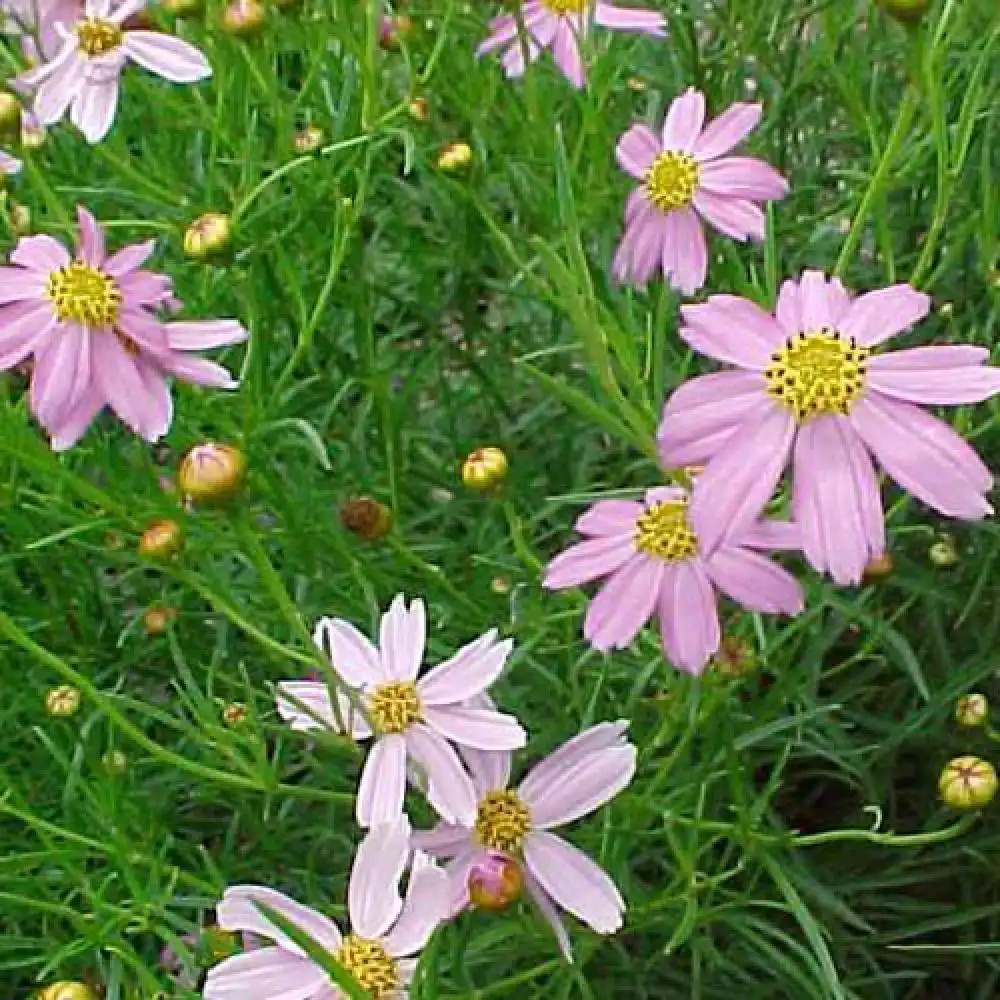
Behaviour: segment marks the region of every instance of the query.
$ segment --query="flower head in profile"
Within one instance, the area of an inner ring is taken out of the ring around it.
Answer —
[[[706,282],[708,255],[701,219],[722,233],[740,241],[765,238],[765,217],[758,203],[783,198],[789,189],[786,180],[765,161],[749,157],[728,155],[758,124],[762,111],[761,104],[736,103],[705,126],[705,96],[692,88],[671,103],[659,136],[645,125],[635,124],[620,138],[615,155],[621,168],[642,183],[628,198],[625,211],[625,232],[614,259],[613,270],[616,280],[643,285],[660,269],[672,287],[690,295]]]
[[[666,20],[658,11],[616,6],[600,0],[529,0],[522,4],[517,14],[504,14],[491,21],[489,36],[477,48],[477,56],[502,48],[502,64],[507,77],[517,77],[523,74],[527,62],[534,62],[544,49],[549,49],[556,64],[565,77],[577,88],[584,87],[585,71],[579,45],[594,24],[609,29],[661,36],[666,34]]]
[[[154,31],[130,29],[123,22],[146,4],[144,0],[128,0],[113,6],[111,0],[87,0],[83,15],[70,24],[56,23],[55,30],[63,41],[58,51],[45,63],[21,75],[17,82],[20,87],[35,90],[34,110],[43,125],[50,125],[60,120],[69,110],[70,119],[90,143],[100,142],[111,128],[117,107],[120,74],[129,60],[174,83],[192,83],[211,76],[211,68],[203,54],[192,45],[174,36]]]
[[[446,868],[451,882],[451,913],[456,914],[470,904],[470,878],[496,867],[497,857],[507,858],[520,867],[525,888],[555,932],[563,954],[571,960],[569,937],[557,909],[568,911],[600,934],[612,934],[622,926],[625,903],[609,876],[584,853],[550,830],[570,823],[596,810],[630,784],[636,767],[636,748],[625,739],[627,722],[597,724],[577,735],[536,765],[514,790],[510,788],[511,754],[462,750],[475,782],[478,804],[473,823],[457,825],[444,823],[432,830],[413,834],[413,845],[435,856],[452,859]]]
[[[378,649],[349,622],[338,619],[322,619],[313,634],[318,646],[326,652],[336,673],[353,692],[364,713],[359,714],[346,694],[338,691],[336,708],[326,685],[308,680],[280,683],[277,710],[296,729],[338,728],[342,721],[356,739],[373,739],[361,776],[356,803],[356,819],[363,828],[395,819],[402,815],[408,759],[412,759],[427,780],[426,798],[441,816],[451,821],[472,822],[476,811],[475,789],[452,744],[483,750],[512,750],[524,745],[526,736],[516,719],[487,707],[470,707],[465,702],[484,693],[501,673],[512,647],[511,641],[498,642],[495,629],[459,650],[454,656],[417,678],[424,652],[426,629],[424,603],[415,599],[408,608],[399,594],[381,620]]]
[[[803,594],[793,576],[755,549],[798,549],[798,528],[789,522],[761,521],[732,542],[711,549],[690,524],[687,491],[670,486],[648,490],[644,501],[600,500],[579,518],[575,527],[586,538],[555,557],[547,568],[543,586],[559,590],[604,578],[606,582],[588,607],[583,633],[593,646],[603,651],[628,646],[652,614],[658,615],[664,649],[671,664],[686,672],[699,674],[720,645],[720,628],[716,602],[716,589],[752,611],[795,614],[803,609]]]
[[[814,567],[844,584],[858,584],[868,563],[884,554],[884,516],[873,458],[891,478],[929,506],[949,517],[979,519],[992,512],[985,496],[993,477],[971,447],[951,427],[916,406],[981,402],[1000,391],[1000,370],[986,365],[988,350],[970,345],[928,346],[881,353],[879,346],[927,315],[930,298],[903,283],[852,298],[836,278],[828,280],[822,272],[808,271],[781,287],[775,317],[739,296],[718,295],[684,309],[681,336],[691,348],[733,368],[689,380],[670,396],[659,429],[660,458],[666,464],[708,464],[693,489],[690,523],[709,551],[740,535],[766,505],[790,461],[793,470],[792,513],[801,530],[803,551]]]
[[[109,405],[135,433],[153,442],[166,432],[172,420],[172,404],[168,381],[171,376],[207,387],[230,388],[236,386],[227,370],[188,352],[245,341],[247,332],[234,320],[163,322],[157,310],[176,308],[180,303],[173,297],[170,279],[140,267],[154,249],[153,241],[130,245],[108,256],[102,230],[88,210],[78,206],[79,237],[75,256],[49,235],[37,235],[21,239],[10,256],[13,266],[0,267],[0,371],[33,359],[29,403],[32,413],[51,436],[53,449],[64,450],[76,443],[99,411]]]
[[[227,959],[209,970],[203,989],[204,1000],[344,1000],[346,994],[332,982],[327,972],[265,914],[265,906],[296,927],[352,974],[374,1000],[405,1000],[417,962],[415,958],[447,913],[450,887],[445,873],[421,854],[413,858],[405,902],[397,889],[411,857],[409,822],[403,819],[373,828],[359,845],[350,876],[347,901],[351,927],[346,936],[328,917],[274,890],[252,885],[230,887],[217,907],[217,924],[223,931],[238,931],[269,942]]]

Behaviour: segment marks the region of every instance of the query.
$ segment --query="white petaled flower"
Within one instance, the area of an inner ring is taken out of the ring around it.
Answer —
[[[337,720],[345,722],[356,740],[374,739],[360,778],[356,804],[356,819],[364,828],[402,815],[408,759],[415,763],[426,779],[426,798],[441,817],[451,822],[473,823],[476,813],[476,793],[472,782],[452,744],[486,751],[513,750],[525,745],[525,732],[515,718],[489,708],[464,704],[485,692],[501,673],[513,646],[510,640],[499,642],[494,629],[418,678],[426,637],[424,602],[415,599],[407,609],[403,596],[399,594],[381,620],[378,649],[347,620],[324,618],[317,625],[313,637],[347,687],[352,688],[365,713],[361,717],[342,691],[336,713],[326,685],[311,681],[289,681],[278,684],[277,710],[297,730],[340,728]]]

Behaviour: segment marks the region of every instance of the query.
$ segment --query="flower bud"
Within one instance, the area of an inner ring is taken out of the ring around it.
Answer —
[[[81,982],[61,981],[52,984],[40,991],[37,995],[37,1000],[98,1000],[97,994],[87,985]]]
[[[931,6],[931,0],[879,0],[879,4],[886,13],[898,21],[905,24],[917,24]]]
[[[954,715],[956,723],[961,727],[976,728],[986,724],[989,717],[989,704],[987,699],[982,693],[972,692],[958,699],[955,705]]]
[[[871,583],[888,577],[893,573],[894,567],[894,561],[890,552],[886,551],[881,555],[869,561],[864,570],[863,577],[864,582]]]
[[[430,115],[430,106],[428,100],[423,97],[414,97],[408,101],[407,106],[408,112],[413,119],[420,122],[424,122],[428,120]]]
[[[510,591],[511,587],[510,582],[506,577],[500,576],[495,576],[491,582],[491,590],[498,595],[507,595]]]
[[[753,672],[757,666],[757,662],[749,645],[740,638],[733,636],[727,636],[722,641],[719,649],[713,658],[712,665],[716,673],[724,677],[733,678],[745,677]]]
[[[12,234],[17,237],[23,237],[28,235],[31,231],[32,218],[30,209],[27,206],[15,201],[11,201],[8,206],[8,217],[10,222]]]
[[[477,491],[487,491],[497,488],[505,481],[508,471],[508,463],[505,453],[498,447],[482,447],[471,452],[463,462],[461,473],[464,486]]]
[[[314,125],[308,125],[296,131],[293,137],[293,147],[297,153],[304,155],[316,152],[323,145],[324,135],[322,129]]]
[[[503,854],[491,852],[473,866],[469,872],[467,880],[470,901],[474,907],[495,912],[504,909],[517,900],[522,890],[523,878],[517,863]]]
[[[472,162],[473,154],[471,147],[465,142],[459,141],[446,145],[441,151],[437,160],[437,167],[446,171],[455,171],[466,167]]]
[[[182,549],[184,541],[182,528],[176,521],[164,519],[154,521],[148,526],[140,537],[138,544],[138,551],[140,555],[152,559],[165,561],[169,559]]]
[[[41,148],[47,140],[47,130],[33,113],[29,112],[22,115],[20,135],[22,147],[28,151],[35,151]]]
[[[224,8],[221,20],[223,30],[228,34],[244,38],[252,36],[259,32],[266,20],[267,10],[263,3],[258,0],[232,0]]]
[[[413,27],[412,19],[406,15],[382,16],[379,25],[379,45],[386,50],[390,50],[398,48],[401,41],[405,39],[411,32]]]
[[[15,96],[5,91],[0,91],[0,138],[6,143],[16,139],[20,136],[22,121],[22,106]]]
[[[928,557],[933,566],[942,569],[953,567],[960,560],[954,540],[951,536],[945,535],[931,545],[928,551]]]
[[[114,774],[123,774],[127,769],[128,761],[126,755],[122,752],[118,750],[111,750],[102,755],[102,763],[108,772]]]
[[[217,261],[224,258],[231,246],[232,231],[229,217],[223,213],[209,212],[200,216],[190,224],[185,232],[183,240],[183,250],[188,257],[198,261]]]
[[[233,497],[242,486],[246,472],[246,459],[242,452],[234,446],[212,442],[208,442],[191,448],[181,461],[178,471],[178,483],[182,493],[192,500],[198,502],[223,502]]]
[[[179,17],[191,16],[199,13],[203,7],[203,0],[161,0],[162,7],[169,13]]]
[[[234,728],[244,722],[247,718],[249,713],[246,705],[239,702],[233,702],[225,705],[222,710],[222,718],[226,725]]]
[[[640,78],[636,76],[630,76],[627,80],[627,85],[632,92],[640,93],[645,92],[648,88],[648,84]]]
[[[366,541],[375,541],[385,536],[391,528],[393,521],[392,510],[378,501],[367,497],[360,497],[348,501],[341,505],[339,513],[341,522],[346,529]]]
[[[57,686],[46,693],[45,704],[47,713],[52,717],[65,718],[71,717],[77,713],[81,704],[81,691],[74,686],[66,684]]]
[[[993,765],[983,759],[972,756],[963,756],[951,760],[942,771],[939,781],[939,793],[945,804],[954,809],[961,810],[969,810],[983,808],[993,800],[997,791],[998,783],[997,775]]]
[[[165,634],[177,616],[177,609],[168,605],[155,605],[147,610],[143,616],[143,626],[148,635],[156,636]]]

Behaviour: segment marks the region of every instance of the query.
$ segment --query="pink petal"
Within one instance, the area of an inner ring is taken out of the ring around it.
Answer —
[[[589,857],[556,835],[535,830],[526,838],[523,849],[526,864],[538,883],[555,902],[599,933],[606,934],[614,933],[622,926],[625,904],[613,882]]]
[[[171,352],[157,360],[164,370],[185,382],[210,388],[231,390],[239,387],[239,383],[224,366],[208,360],[180,353]]]
[[[371,738],[372,730],[344,694],[338,692],[339,721],[333,710],[329,687],[324,683],[309,681],[284,681],[277,685],[276,707],[279,715],[294,731],[315,731],[323,728],[336,732],[342,732],[342,725],[346,723],[354,739],[359,740]]]
[[[595,648],[606,652],[613,648],[624,648],[630,644],[651,615],[657,599],[665,564],[660,560],[638,552],[611,576],[591,602],[584,623],[584,635]]]
[[[770,499],[786,465],[796,426],[791,413],[781,405],[773,404],[758,418],[746,423],[732,434],[695,481],[689,515],[703,553],[708,555],[725,537],[736,537],[752,524]]]
[[[672,279],[671,285],[685,295],[691,296],[705,284],[708,266],[707,249],[703,228],[696,214],[689,207],[671,212],[667,219],[667,234],[664,240],[662,263],[664,274]]]
[[[6,370],[20,363],[32,352],[41,349],[46,342],[50,332],[58,325],[49,303],[40,303],[28,300],[0,308],[0,370]]]
[[[318,648],[325,653],[337,674],[349,685],[356,688],[375,685],[389,679],[382,668],[378,652],[371,642],[350,623],[341,619],[323,618],[318,621],[313,634],[314,641]]]
[[[71,263],[71,256],[62,244],[48,235],[35,235],[19,239],[16,247],[10,255],[10,259],[13,263],[34,271],[42,272],[47,277],[51,271],[62,269]]]
[[[163,324],[156,318],[140,308],[129,308],[127,306],[120,311],[118,318],[118,328],[145,352],[158,356],[166,356],[169,349],[167,332]]]
[[[51,438],[52,451],[61,452],[67,450],[77,443],[96,416],[104,407],[104,398],[92,384],[83,393],[75,406],[60,413],[58,418],[48,430]]]
[[[70,120],[83,134],[89,143],[94,144],[104,139],[110,130],[114,120],[118,97],[118,79],[114,78],[106,81],[96,82],[85,82],[77,94],[70,108]]]
[[[391,679],[407,681],[416,678],[422,660],[426,635],[425,607],[422,600],[414,599],[407,610],[403,594],[397,594],[389,609],[381,618],[379,647],[383,674]]]
[[[86,329],[77,324],[65,323],[59,325],[56,336],[48,340],[42,349],[35,349],[35,365],[31,377],[30,400],[32,412],[44,428],[49,429],[57,424],[61,415],[75,408],[90,385],[91,375],[91,353],[90,336]]]
[[[794,577],[767,557],[737,546],[722,546],[714,552],[707,562],[707,569],[710,579],[720,591],[749,610],[765,613],[795,615],[803,610],[804,602],[802,589]]]
[[[226,346],[246,341],[249,337],[246,329],[237,320],[211,320],[201,321],[172,322],[165,324],[170,348],[179,351],[191,351]]]
[[[655,36],[662,36],[666,34],[666,19],[659,11],[617,7],[599,0],[594,11],[594,22],[598,25],[614,30],[632,31]]]
[[[839,330],[844,336],[856,338],[863,345],[870,346],[884,342],[922,319],[929,311],[931,300],[929,296],[914,289],[907,284],[899,284],[863,294],[854,300],[839,324]]]
[[[743,199],[720,196],[699,188],[695,194],[693,202],[694,208],[716,229],[736,240],[743,241],[750,239],[761,241],[765,238],[766,220],[764,214],[753,202]]]
[[[748,299],[732,295],[713,295],[705,303],[682,306],[681,313],[685,325],[680,332],[681,337],[695,350],[718,361],[761,372],[770,365],[773,353],[782,347],[786,338],[781,327],[774,318]]]
[[[704,464],[724,446],[735,430],[749,422],[761,419],[771,407],[763,376],[755,372],[725,371],[693,378],[684,383],[671,394],[664,409],[657,436],[661,461],[665,468]]]
[[[789,184],[782,175],[765,161],[747,157],[726,157],[705,163],[700,168],[699,183],[704,189],[715,194],[757,201],[782,199],[788,194]]]
[[[653,132],[645,124],[633,124],[621,137],[616,148],[616,159],[620,167],[636,179],[642,180],[655,158],[661,151],[659,142]]]
[[[426,726],[417,723],[409,727],[405,735],[408,748],[413,758],[421,764],[428,779],[427,798],[429,803],[444,820],[461,824],[470,828],[474,825],[477,809],[477,800],[474,787],[455,752],[447,742]]]
[[[617,535],[634,532],[636,522],[645,512],[644,506],[636,501],[611,499],[596,502],[583,514],[578,518],[573,529],[582,535],[598,537]]]
[[[981,402],[1000,391],[1000,369],[981,364],[988,358],[987,350],[970,346],[929,346],[873,356],[868,363],[867,384],[882,394],[896,399],[925,404],[964,404]]]
[[[422,950],[438,926],[448,915],[451,908],[451,882],[445,872],[430,864],[414,872],[410,877],[406,900],[401,913],[393,928],[384,938],[383,943],[389,955],[396,958],[412,955]]]
[[[405,816],[398,816],[395,820],[374,826],[363,839],[356,852],[350,875],[348,889],[348,908],[352,932],[370,940],[382,937],[399,917],[403,908],[403,902],[398,891],[399,883],[410,857],[410,824]]]
[[[697,160],[704,162],[726,154],[742,141],[756,126],[760,120],[763,106],[759,104],[736,103],[710,122],[695,142],[691,151]]]
[[[327,979],[325,972],[310,960],[291,954],[277,947],[266,947],[232,956],[209,970],[203,988],[203,1000],[315,1000]]]
[[[79,231],[78,238],[78,255],[81,260],[93,267],[100,267],[105,257],[105,248],[103,231],[94,216],[83,205],[77,205],[77,214]]]
[[[509,751],[484,751],[461,745],[458,750],[469,771],[477,794],[480,798],[489,792],[507,788],[510,779],[512,756]]]
[[[979,519],[991,513],[992,509],[983,494],[993,486],[993,477],[972,448],[945,423],[927,414],[912,404],[892,400],[877,393],[869,393],[853,405],[849,420],[889,475],[925,503],[948,516],[969,519]]]
[[[699,560],[672,564],[665,575],[661,591],[658,609],[662,639],[666,655],[672,666],[692,674],[700,674],[711,656],[717,651],[721,638],[714,590],[704,567]]]
[[[496,643],[496,630],[492,631],[461,648],[453,657],[435,667],[419,680],[418,689],[422,703],[428,706],[449,705],[464,701],[489,688],[499,676],[513,647],[512,640]]]
[[[525,39],[518,39],[513,42],[503,55],[501,59],[501,64],[508,78],[515,78],[523,75],[528,62],[533,63],[540,55],[542,47],[531,37]]]
[[[572,950],[569,935],[557,909],[551,898],[532,876],[530,872],[523,872],[525,889],[555,934],[560,951],[567,962],[573,962]]]
[[[542,585],[551,590],[565,589],[603,577],[617,570],[636,553],[633,542],[634,524],[630,533],[593,539],[575,544],[558,555],[549,564]]]
[[[800,551],[802,547],[802,534],[800,526],[794,522],[771,519],[765,519],[756,522],[737,538],[733,540],[738,546],[764,550]]]
[[[805,331],[802,318],[801,298],[797,281],[789,279],[783,282],[779,294],[775,312],[776,319],[783,329],[784,333],[789,337]]]
[[[122,277],[138,268],[145,262],[155,249],[155,240],[150,240],[142,243],[129,245],[121,249],[106,259],[101,270],[106,274],[117,279]]]
[[[173,406],[169,387],[161,371],[148,359],[141,356],[135,359],[135,364],[145,390],[144,401],[145,415],[141,435],[148,441],[155,441],[167,433],[172,422]]]
[[[211,76],[212,70],[206,58],[197,48],[177,37],[158,32],[139,30],[126,31],[123,46],[124,50],[133,60],[146,69],[174,83],[192,83]]]
[[[803,273],[799,282],[799,294],[803,331],[817,331],[823,329],[836,329],[839,316],[834,297],[829,294],[827,280],[824,272],[809,270]]]
[[[513,716],[487,710],[450,705],[439,707],[424,706],[423,717],[427,725],[447,740],[483,750],[500,751],[519,749],[526,744],[526,735],[522,727]]]
[[[617,249],[612,267],[613,275],[617,281],[645,285],[660,264],[667,227],[667,217],[643,198],[644,203],[635,216],[627,225],[622,240]]]
[[[477,57],[507,45],[518,38],[518,20],[512,15],[505,14],[493,19],[490,24],[490,34],[479,46],[476,51]],[[556,20],[540,2],[524,4],[521,9],[521,18],[526,30],[530,30],[543,21],[547,22]]]
[[[49,126],[60,120],[85,85],[84,68],[80,59],[75,52],[75,48],[71,42],[71,46],[66,57],[39,86],[33,102],[33,110],[42,125]]]
[[[690,153],[702,129],[705,115],[705,97],[701,92],[693,88],[689,88],[686,92],[673,100],[668,110],[662,129],[662,149]]]
[[[436,857],[450,857],[468,851],[474,843],[471,832],[468,828],[454,824],[440,823],[431,830],[415,831],[411,834],[410,842],[412,849],[422,851]]]
[[[8,267],[0,266],[0,305],[28,300],[37,300],[45,302],[47,306],[49,301],[43,297],[47,286],[47,275],[17,267]]]
[[[266,905],[305,933],[321,947],[335,952],[343,940],[340,931],[332,921],[312,908],[308,907],[273,889],[254,885],[238,885],[226,889],[222,899],[216,908],[216,922],[221,929],[228,931],[240,931],[273,940],[282,950],[305,959],[306,953],[264,916],[255,901]]]
[[[575,87],[579,89],[585,85],[585,71],[578,44],[576,35],[566,19],[563,19],[556,29],[552,44],[552,53],[554,61],[570,83]]]
[[[151,432],[159,413],[156,396],[152,396],[133,358],[123,348],[116,337],[109,332],[101,331],[92,335],[92,362],[95,380],[107,403],[135,433],[148,437],[147,428]]]
[[[396,734],[386,734],[378,737],[371,747],[363,767],[356,800],[356,819],[359,826],[365,828],[395,821],[402,815],[405,791],[407,747],[403,736]]]

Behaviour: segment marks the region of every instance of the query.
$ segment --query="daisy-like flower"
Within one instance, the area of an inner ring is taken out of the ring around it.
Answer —
[[[515,790],[510,788],[511,754],[462,750],[475,782],[478,804],[474,822],[460,825],[441,823],[434,830],[414,833],[413,846],[439,858],[452,858],[446,869],[451,880],[451,911],[453,916],[470,904],[469,883],[478,873],[494,868],[501,857],[519,866],[525,888],[553,929],[565,958],[572,959],[568,934],[557,909],[567,910],[599,934],[612,934],[622,926],[625,903],[611,878],[584,853],[551,831],[589,814],[621,792],[631,781],[636,767],[636,748],[625,739],[628,722],[601,723],[580,733],[535,765]]]
[[[653,613],[658,615],[664,649],[671,664],[689,673],[699,674],[721,643],[715,589],[752,611],[794,615],[803,609],[803,593],[794,577],[756,549],[799,549],[799,532],[793,523],[762,520],[733,542],[710,548],[693,528],[689,517],[687,492],[679,487],[660,487],[647,491],[644,501],[600,500],[579,518],[574,528],[586,538],[555,557],[547,568],[543,586],[561,590],[606,577],[606,582],[590,604],[584,623],[584,636],[600,651],[627,647]]]
[[[747,299],[726,295],[713,296],[704,304],[684,307],[681,336],[691,348],[734,368],[689,380],[670,396],[658,431],[661,457],[666,466],[708,463],[693,490],[689,520],[709,552],[753,522],[774,491],[790,459],[793,471],[792,513],[802,532],[802,549],[812,565],[841,584],[858,584],[867,563],[885,552],[884,516],[873,456],[890,477],[929,506],[949,517],[979,519],[992,512],[984,494],[992,487],[992,475],[970,446],[950,427],[913,404],[964,404],[982,401],[1000,391],[1000,370],[986,365],[988,350],[968,345],[918,347],[889,353],[879,353],[879,346],[927,315],[931,299],[908,285],[899,284],[851,298],[837,278],[828,280],[822,272],[810,271],[782,285],[774,318]]]
[[[295,729],[339,728],[338,719],[348,725],[355,740],[374,739],[362,772],[356,803],[356,819],[364,828],[402,815],[408,758],[412,758],[427,779],[427,799],[440,815],[450,821],[472,823],[477,809],[474,786],[451,743],[483,750],[512,750],[523,746],[527,736],[515,718],[487,708],[467,706],[466,701],[484,693],[501,673],[513,645],[510,640],[498,642],[495,629],[480,637],[418,679],[426,637],[424,602],[415,599],[407,610],[403,596],[399,594],[381,620],[378,649],[350,623],[337,619],[321,619],[314,632],[315,643],[328,655],[335,672],[354,693],[365,714],[357,714],[346,694],[339,692],[336,712],[326,685],[309,681],[279,683],[278,712]]]
[[[588,34],[592,24],[611,29],[660,36],[666,34],[666,21],[658,11],[616,6],[599,0],[530,0],[521,6],[517,14],[505,14],[491,20],[489,36],[478,47],[477,56],[503,48],[502,63],[507,77],[518,77],[524,73],[526,61],[534,62],[544,49],[549,49],[556,64],[565,77],[578,89],[584,86],[586,76],[578,42]]]
[[[146,4],[144,0],[127,0],[113,7],[112,0],[86,0],[85,15],[69,25],[57,23],[55,29],[63,41],[59,50],[50,60],[18,77],[18,86],[36,89],[33,109],[44,126],[60,120],[69,111],[70,119],[90,143],[100,142],[111,128],[117,107],[120,74],[129,60],[172,82],[192,83],[211,76],[211,67],[203,54],[192,45],[176,37],[159,32],[128,29],[123,22]]]
[[[282,916],[347,969],[374,1000],[405,1000],[417,962],[414,957],[425,945],[447,912],[450,886],[446,874],[420,854],[413,860],[405,902],[401,899],[397,888],[411,857],[409,823],[405,818],[373,828],[359,846],[348,883],[348,903],[351,931],[345,936],[331,919],[273,889],[255,886],[237,886],[227,889],[217,909],[217,926],[226,931],[238,931],[274,942],[227,959],[209,971],[203,989],[204,1000],[343,1000],[347,995],[332,982],[326,971],[309,957],[305,951],[268,919],[255,903],[261,903]]]
[[[615,155],[622,169],[643,183],[630,194],[625,207],[625,231],[613,262],[613,275],[619,281],[644,285],[658,269],[681,293],[692,294],[706,282],[708,254],[701,218],[722,233],[739,241],[764,239],[766,217],[757,203],[784,198],[789,184],[770,164],[755,158],[727,155],[757,126],[763,110],[760,104],[736,103],[705,126],[705,96],[691,88],[671,103],[659,137],[644,124],[635,124],[620,138]]]
[[[110,406],[132,430],[151,442],[165,434],[172,420],[172,404],[168,377],[217,388],[233,388],[236,384],[225,368],[187,352],[242,342],[248,334],[236,320],[162,322],[155,310],[176,308],[180,303],[173,297],[170,278],[140,268],[155,246],[153,241],[127,246],[109,256],[106,252],[102,230],[88,210],[78,206],[79,234],[75,258],[53,237],[37,235],[21,239],[10,256],[13,266],[0,267],[0,370],[9,369],[33,357],[29,403],[32,413],[50,435],[54,450],[64,450],[76,443],[103,406]]]

